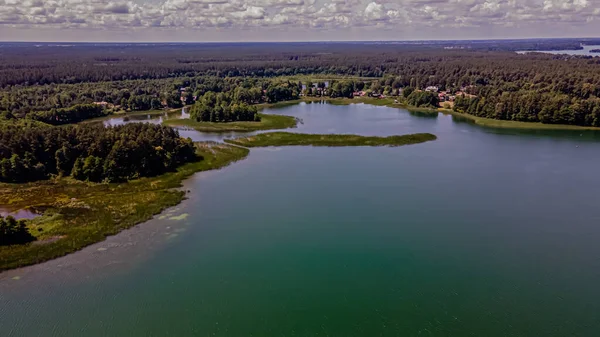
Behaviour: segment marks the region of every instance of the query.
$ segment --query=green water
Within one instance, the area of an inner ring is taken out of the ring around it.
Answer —
[[[600,146],[595,133],[556,132],[548,133],[483,129],[442,115],[433,118],[384,107],[311,104],[289,107],[271,112],[297,116],[305,122],[296,131],[384,135],[431,131],[440,138],[435,142],[396,148],[316,148],[304,147],[253,149],[248,159],[219,171],[197,174],[185,184],[191,198],[170,213],[73,255],[37,266],[0,274],[0,336],[257,336],[597,336],[600,329],[600,216],[598,209]]]

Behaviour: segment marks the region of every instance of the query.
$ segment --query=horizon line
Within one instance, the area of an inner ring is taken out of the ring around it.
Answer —
[[[53,44],[58,43],[81,44],[234,44],[257,43],[368,43],[397,42],[406,43],[429,42],[470,42],[475,41],[479,42],[492,41],[521,41],[544,40],[589,40],[600,39],[600,37],[558,37],[554,38],[550,37],[529,37],[527,38],[498,38],[450,39],[426,39],[404,40],[315,40],[281,41],[252,40],[254,41],[142,41],[75,41],[33,41],[17,40],[13,41],[7,40],[1,40],[0,44],[15,43],[31,44],[40,43]]]

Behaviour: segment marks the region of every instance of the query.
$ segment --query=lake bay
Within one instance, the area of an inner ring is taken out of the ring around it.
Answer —
[[[189,199],[155,219],[64,258],[0,274],[0,324],[4,336],[485,336],[594,336],[600,328],[600,244],[600,216],[597,211],[599,134],[592,131],[537,131],[485,129],[447,116],[410,113],[406,110],[364,105],[303,104],[263,111],[297,117],[303,121],[293,132],[316,133],[345,133],[385,136],[429,131],[439,137],[437,141],[395,148],[324,148],[302,147],[252,149],[248,158],[221,170],[196,174],[185,183]],[[233,134],[209,135],[186,131],[195,140],[218,140]]]

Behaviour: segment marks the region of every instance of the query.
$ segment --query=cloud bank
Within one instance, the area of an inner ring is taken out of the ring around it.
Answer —
[[[379,1],[365,0],[150,0],[123,1],[83,0],[0,0],[0,29],[10,27],[13,31],[20,29],[42,29],[47,28],[105,30],[123,29],[128,30],[182,29],[195,30],[227,29],[241,31],[249,29],[276,28],[313,30],[326,29],[340,30],[363,27],[382,30],[401,29],[405,27],[433,29],[462,29],[483,27],[487,29],[530,27],[537,24],[580,25],[582,35],[593,35],[593,30],[586,34],[585,27],[598,27],[600,20],[600,0],[383,0]]]

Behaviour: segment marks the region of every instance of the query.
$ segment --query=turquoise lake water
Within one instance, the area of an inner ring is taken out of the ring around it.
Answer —
[[[600,134],[592,132],[560,132],[486,129],[443,115],[423,115],[392,108],[360,105],[303,104],[264,112],[298,116],[303,122],[294,132],[382,135],[430,132],[439,136],[437,141],[396,148],[328,148],[294,147],[252,149],[248,158],[222,170],[197,174],[185,183],[189,199],[155,219],[74,254],[47,263],[0,274],[0,325],[3,336],[236,336],[487,336],[597,336],[600,327],[600,215],[598,210]],[[185,131],[196,140],[230,137]]]

